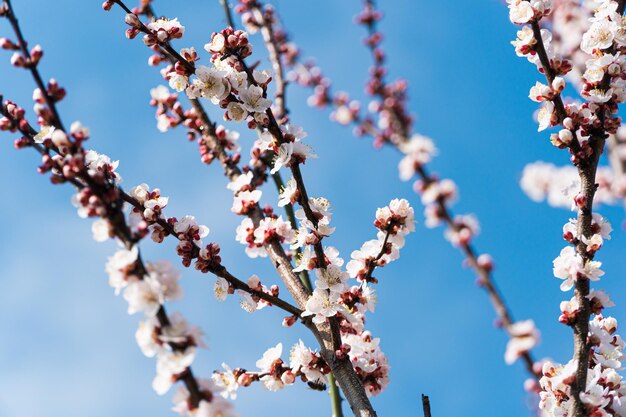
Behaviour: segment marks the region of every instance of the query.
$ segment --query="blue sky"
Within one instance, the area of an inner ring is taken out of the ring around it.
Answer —
[[[410,110],[417,116],[416,129],[435,140],[440,152],[431,169],[458,182],[461,198],[454,212],[477,214],[483,229],[475,244],[496,259],[495,277],[516,318],[534,318],[543,335],[537,354],[565,362],[572,356],[572,331],[557,323],[559,301],[570,297],[558,291],[559,281],[551,276],[551,261],[562,249],[561,228],[572,213],[529,201],[517,185],[524,165],[537,160],[567,164],[567,154],[552,147],[531,119],[536,105],[527,99],[528,90],[539,76],[531,65],[516,56],[509,42],[516,35],[505,8],[498,0],[479,2],[381,1],[385,17],[382,24],[392,77],[405,77],[410,83]],[[13,150],[11,135],[0,136],[0,164],[5,203],[0,206],[3,236],[0,242],[0,415],[9,417],[170,415],[171,396],[159,397],[150,388],[155,362],[142,356],[133,339],[139,317],[127,316],[125,302],[108,287],[103,264],[116,248],[113,243],[98,244],[90,239],[90,222],[78,218],[70,202],[71,188],[54,186],[36,172],[38,160],[34,152]],[[354,139],[348,129],[330,123],[327,113],[306,107],[307,92],[295,86],[288,91],[293,122],[304,126],[320,159],[309,161],[303,170],[310,194],[327,196],[334,206],[332,243],[349,259],[349,253],[376,234],[371,224],[375,210],[396,197],[406,197],[415,205],[420,221],[397,262],[379,272],[379,307],[368,323],[392,363],[391,386],[372,402],[381,416],[419,415],[421,393],[429,394],[435,416],[528,417],[528,397],[521,387],[525,376],[522,364],[504,365],[505,335],[493,326],[494,315],[484,293],[475,286],[472,272],[462,267],[462,256],[442,238],[442,230],[424,228],[419,200],[408,183],[399,182],[397,172],[398,154],[391,149],[373,150],[368,139]],[[32,0],[15,4],[28,40],[44,45],[43,75],[56,78],[70,92],[60,108],[66,123],[79,119],[93,131],[89,146],[122,161],[119,169],[127,188],[142,182],[159,187],[169,198],[168,215],[193,214],[212,229],[210,238],[222,244],[224,263],[241,278],[256,273],[268,284],[280,281],[268,261],[247,259],[233,232],[240,219],[230,212],[231,196],[219,166],[203,167],[194,144],[187,143],[183,132],[158,133],[147,91],[161,82],[158,72],[146,66],[148,51],[140,41],[126,41],[121,10],[104,13],[98,1],[88,2]],[[212,278],[192,270],[184,270],[185,301],[169,305],[205,330],[210,349],[201,353],[194,366],[198,375],[207,375],[222,363],[251,368],[266,349],[280,341],[288,347],[300,338],[313,343],[302,327],[281,328],[279,311],[264,310],[251,316],[241,310],[234,299],[219,304],[212,298]],[[314,56],[336,87],[361,99],[370,56],[360,43],[364,30],[351,24],[361,1],[281,2],[275,3],[291,34],[307,56]],[[297,386],[272,394],[257,387],[241,390],[236,406],[242,416],[310,417],[330,414],[325,395]],[[201,47],[224,23],[217,0],[180,2],[157,0],[157,13],[179,18],[188,29],[180,46]],[[618,305],[608,313],[622,321],[626,294],[618,291],[626,265],[622,207],[603,207],[600,211],[612,221],[616,231],[599,255],[607,275],[600,282]],[[10,68],[6,52],[0,69],[0,92],[30,109],[32,83],[25,71]],[[146,259],[169,259],[178,264],[172,241],[156,246],[147,242],[143,247]],[[10,34],[7,22],[0,22],[0,37]],[[242,144],[251,144],[252,134],[242,130]],[[221,114],[212,108],[214,120]]]

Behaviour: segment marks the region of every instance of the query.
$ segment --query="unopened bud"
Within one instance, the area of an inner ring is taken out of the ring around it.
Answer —
[[[66,133],[59,129],[57,129],[52,133],[51,138],[51,140],[53,144],[59,148],[72,145],[71,144],[71,142],[70,142]]]
[[[555,77],[551,84],[554,91],[554,92],[559,93],[565,88],[565,80],[561,77]]]
[[[128,39],[134,39],[137,35],[139,32],[139,30],[135,28],[130,28],[126,30],[125,35],[127,38]]]
[[[577,207],[581,209],[585,207],[587,204],[587,197],[582,194],[583,193],[578,193],[574,198],[574,202]]]
[[[281,375],[281,380],[284,384],[289,385],[294,383],[295,381],[295,376],[291,370],[288,370]]]
[[[11,41],[10,39],[6,38],[2,37],[4,38],[0,38],[0,48],[7,50],[14,50],[18,49],[18,46]]]
[[[40,45],[36,45],[36,46],[32,48],[30,52],[30,56],[31,62],[35,65],[39,62],[43,55],[43,50],[41,46]]]
[[[136,28],[140,27],[140,21],[136,14],[131,13],[127,13],[125,17],[125,23],[130,26],[134,28]]]
[[[574,128],[574,124],[572,118],[570,117],[566,117],[563,121],[563,127],[567,129],[571,130]]]
[[[561,141],[562,142],[567,145],[569,145],[573,139],[573,135],[571,131],[567,129],[563,129],[558,132],[558,136]]]
[[[245,387],[249,386],[253,382],[253,378],[250,374],[244,373],[237,378],[237,383],[241,386]]]
[[[290,316],[283,318],[283,319],[282,323],[283,327],[291,327],[297,320],[297,316],[293,315],[295,316]]]
[[[493,270],[494,264],[492,257],[488,254],[481,254],[477,259],[478,266],[483,269],[487,272],[491,272]]]
[[[11,64],[16,67],[25,67],[26,65],[26,61],[22,55],[18,52],[15,52],[12,56],[10,60]]]

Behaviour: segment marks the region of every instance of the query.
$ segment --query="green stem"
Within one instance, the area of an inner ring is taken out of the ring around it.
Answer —
[[[329,394],[331,401],[332,417],[344,417],[341,404],[343,400],[340,391],[335,382],[334,377],[331,372],[328,376],[329,386]]]

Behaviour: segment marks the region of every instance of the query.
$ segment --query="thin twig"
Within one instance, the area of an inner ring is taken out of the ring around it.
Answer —
[[[346,358],[339,360],[335,354],[341,344],[339,327],[336,319],[329,319],[330,324],[324,323],[312,327],[313,332],[320,344],[323,358],[329,365],[346,396],[354,413],[360,417],[371,417],[377,416],[366,394],[362,383],[359,379],[350,361]],[[294,272],[290,260],[286,255],[282,246],[278,241],[272,240],[266,244],[265,248],[275,267],[301,308],[305,306],[310,294],[307,289]],[[195,73],[195,66],[183,58],[170,46],[169,42],[164,42],[156,40],[157,44],[173,56],[191,74]],[[277,121],[269,108],[266,113],[270,121],[270,133],[282,143],[285,141]],[[254,223],[258,225],[261,213],[255,213],[255,209],[250,211]],[[129,14],[131,10],[120,0],[113,1]],[[144,33],[151,34],[144,24],[139,22],[139,30]],[[313,213],[306,199],[302,204],[306,212]],[[250,70],[244,63],[248,77],[254,79]],[[301,194],[307,194],[303,184],[297,184],[302,185]],[[322,258],[318,262],[325,262],[322,249]],[[292,170],[299,172],[297,164]]]
[[[507,304],[497,286],[490,270],[478,263],[478,253],[471,244],[459,245],[460,249],[467,258],[469,266],[475,271],[480,285],[486,292],[503,328],[509,333],[514,321]],[[459,225],[454,222],[454,215],[444,198],[439,198],[436,202],[439,215],[450,229],[456,232],[460,231]],[[400,126],[399,134],[400,143],[394,143],[394,147],[398,150],[401,143],[409,140],[411,129],[405,122],[405,118],[398,114],[396,107],[389,107],[389,111],[396,121],[395,126]],[[535,378],[540,378],[533,366],[535,361],[531,353],[527,351],[520,354],[528,373]],[[418,176],[423,183],[427,185],[435,181],[425,166],[421,164],[416,171]],[[373,19],[367,24],[368,34],[372,37],[377,31],[376,24]],[[385,86],[384,80],[378,88],[378,93],[382,96]],[[364,0],[371,9],[375,7],[373,0]],[[369,46],[375,63],[377,62],[373,46]]]
[[[574,398],[574,417],[587,417],[586,407],[579,395],[586,390],[590,353],[590,342],[588,338],[591,309],[589,297],[590,283],[588,279],[576,279],[575,284],[575,297],[580,306],[576,319],[573,325],[575,348],[574,359],[577,363],[576,378],[571,384],[572,397]],[[591,156],[581,158],[577,165],[579,175],[581,183],[581,193],[584,198],[585,203],[578,207],[577,222],[577,236],[588,238],[592,235],[592,224],[593,202],[597,186],[595,182],[599,158],[604,149],[607,134],[604,128],[604,122],[607,110],[601,106],[599,117],[601,121],[600,127],[591,133],[588,143],[592,151]],[[543,71],[549,84],[553,81],[555,73],[552,67],[544,45],[538,21],[532,21],[532,27],[534,36],[537,43],[537,53],[540,59]],[[576,251],[581,256],[584,265],[593,260],[593,255],[588,252],[585,244],[580,238],[576,245]],[[559,125],[568,116],[558,94],[553,101],[559,118]],[[581,149],[575,133],[569,151],[575,154]],[[623,16],[626,0],[619,0],[616,12]],[[601,83],[603,88],[608,88],[610,83],[610,77],[607,73]],[[614,47],[610,47],[609,53],[615,53]]]
[[[219,0],[221,5],[222,5],[227,25],[234,29],[235,27],[234,22],[232,16],[232,14],[228,0]]]
[[[422,393],[421,399],[422,397],[422,402],[424,417],[432,417],[429,397],[423,394]]]
[[[19,47],[27,63],[26,65],[30,72],[37,86],[40,90],[48,107],[52,114],[55,120],[52,122],[62,130],[65,131],[64,127],[56,107],[54,99],[47,93],[47,89],[43,81],[36,64],[30,62],[30,53],[27,47],[27,43],[24,38],[10,0],[4,0],[8,8],[6,16],[10,23],[16,36]]]

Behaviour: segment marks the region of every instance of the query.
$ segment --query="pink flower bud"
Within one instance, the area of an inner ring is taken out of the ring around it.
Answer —
[[[45,99],[44,95],[40,89],[39,88],[35,88],[33,91],[33,95],[32,98],[34,102],[42,104],[45,103]]]
[[[128,13],[125,17],[125,23],[130,26],[134,28],[136,28],[140,27],[140,21],[136,14]]]
[[[293,315],[295,316],[290,316],[283,318],[283,319],[282,323],[283,327],[291,327],[297,320],[297,316]]]
[[[134,39],[137,35],[139,32],[139,30],[135,28],[130,28],[126,30],[125,35],[127,38],[128,39]]]
[[[583,193],[578,193],[574,198],[574,202],[578,208],[582,209],[583,208],[587,205],[587,197],[582,194]]]
[[[279,293],[279,289],[278,285],[272,285],[270,288],[270,292],[274,297],[278,297]]]
[[[0,131],[5,131],[10,130],[13,128],[13,124],[12,123],[8,118],[4,117],[0,117]]]
[[[41,46],[40,45],[36,45],[36,46],[32,48],[30,52],[30,57],[31,61],[35,66],[39,62],[43,55],[43,50]]]
[[[162,59],[160,55],[153,55],[149,58],[148,63],[148,65],[151,66],[156,66],[160,64]]]
[[[57,129],[52,133],[51,138],[51,140],[53,144],[59,148],[72,145],[71,144],[71,142],[70,142],[66,133],[59,129]]]
[[[574,129],[574,125],[573,121],[571,117],[566,117],[563,121],[563,127],[570,130]]]
[[[563,129],[558,132],[558,136],[561,141],[565,144],[569,145],[573,139],[573,135],[571,131],[567,129]]]
[[[18,46],[11,41],[10,39],[6,38],[0,38],[0,48],[7,50],[14,50],[18,49]]]
[[[241,386],[245,387],[249,386],[253,382],[253,378],[250,374],[244,373],[237,378],[237,383]]]
[[[106,0],[108,1],[103,2],[102,5],[102,9],[106,11],[110,11],[114,4],[112,1]]]
[[[290,370],[288,370],[281,375],[281,380],[284,384],[289,385],[294,383],[295,381],[295,377],[294,373]]]
[[[561,77],[555,77],[553,81],[552,82],[552,88],[556,93],[560,93],[565,87],[565,80]]]
[[[12,56],[10,60],[11,64],[16,67],[25,67],[26,65],[26,61],[22,55],[18,52],[15,52]]]
[[[540,387],[537,380],[533,378],[529,378],[524,381],[524,389],[528,392],[538,392],[540,391]]]
[[[492,257],[488,254],[481,254],[477,259],[478,266],[488,272],[490,272],[493,270],[494,264]]]
[[[609,334],[613,334],[617,329],[617,321],[615,318],[611,317],[606,317],[603,322],[603,327]]]

